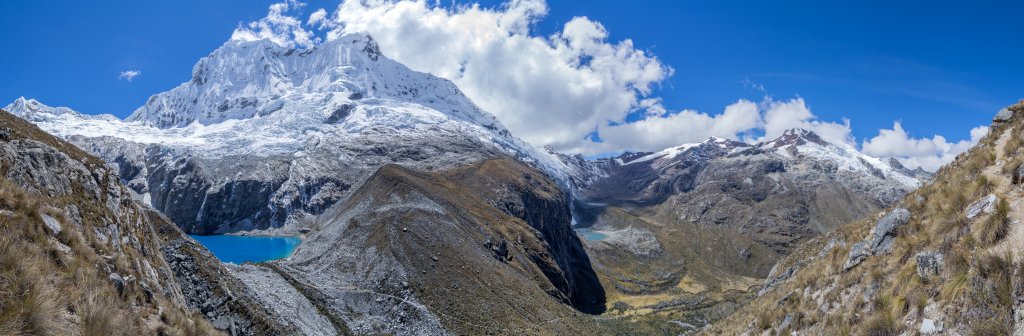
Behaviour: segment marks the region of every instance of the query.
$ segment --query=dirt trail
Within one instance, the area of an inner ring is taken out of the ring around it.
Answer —
[[[1019,261],[1024,255],[1024,224],[1024,194],[1020,188],[1012,183],[1011,179],[1002,172],[1003,166],[1010,159],[1004,155],[1004,149],[1007,143],[1013,135],[1012,128],[1003,132],[995,143],[996,164],[985,168],[982,173],[996,185],[993,193],[1000,197],[1008,199],[1010,203],[1010,209],[1009,213],[1010,227],[1007,237],[1000,243],[992,247],[989,251],[1001,255],[1009,252]]]

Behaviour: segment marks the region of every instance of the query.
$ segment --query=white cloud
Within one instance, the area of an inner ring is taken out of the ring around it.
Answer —
[[[804,99],[776,100],[766,97],[762,102],[756,103],[746,100],[740,100],[726,107],[722,113],[714,115],[689,110],[659,115],[649,115],[644,119],[630,123],[602,126],[597,129],[603,143],[592,143],[586,148],[596,152],[610,152],[624,149],[644,151],[653,151],[689,142],[700,142],[712,136],[751,142],[764,141],[780,137],[787,129],[799,128],[814,131],[827,141],[854,144],[849,122],[837,123],[819,120],[811,111]],[[754,133],[763,135],[755,138]]]
[[[885,158],[896,158],[908,168],[915,168],[919,167],[927,171],[935,171],[944,164],[952,161],[959,154],[969,149],[988,133],[988,126],[980,126],[973,128],[970,132],[971,139],[957,142],[950,142],[940,135],[935,135],[931,138],[911,138],[903,128],[900,122],[895,122],[892,129],[880,129],[878,135],[863,142],[861,151],[868,155]]]
[[[803,98],[797,98],[786,101],[776,101],[768,98],[763,102],[761,107],[764,112],[762,128],[765,136],[760,140],[773,139],[779,137],[787,130],[795,128],[801,128],[815,132],[824,139],[831,142],[854,144],[849,121],[844,119],[843,124],[818,120],[807,105]]]
[[[120,72],[120,73],[118,78],[126,80],[130,82],[136,77],[140,75],[142,73],[138,70],[127,70]]]
[[[319,42],[313,32],[304,28],[301,21],[295,17],[287,15],[288,12],[300,10],[306,4],[293,0],[289,0],[285,2],[272,4],[269,8],[267,16],[257,21],[241,25],[232,33],[231,40],[250,41],[262,39],[267,39],[282,46],[307,48],[313,46]]]
[[[325,9],[320,8],[309,16],[307,23],[307,25],[313,26],[319,24],[325,23],[327,17],[327,13]]]
[[[608,41],[608,30],[599,23],[584,17],[576,17],[565,24],[560,31],[550,36],[536,36],[530,26],[545,16],[548,9],[543,0],[512,0],[498,9],[486,9],[476,5],[448,9],[430,5],[425,1],[367,1],[345,0],[332,17],[327,40],[344,33],[368,33],[376,39],[385,55],[419,71],[428,72],[452,80],[476,103],[499,118],[511,132],[537,146],[549,145],[560,151],[594,151],[586,137],[597,128],[610,122],[622,122],[630,112],[636,111],[655,86],[673,72],[653,56],[636,48],[630,40]]]
[[[530,28],[548,13],[545,0],[511,0],[497,9],[483,8],[477,4],[447,8],[421,0],[343,0],[332,14],[320,8],[303,21],[295,14],[306,5],[292,0],[270,6],[267,17],[238,27],[231,36],[233,40],[268,39],[283,46],[308,48],[320,43],[319,34],[330,40],[347,33],[367,33],[373,36],[386,56],[415,69],[452,80],[470,99],[499,118],[511,132],[536,146],[550,146],[561,152],[595,154],[626,150],[653,151],[714,136],[752,142],[773,139],[789,129],[802,128],[816,132],[825,140],[858,146],[847,119],[837,122],[819,120],[803,98],[776,100],[768,97],[759,103],[741,99],[716,115],[692,110],[668,111],[660,98],[652,95],[652,89],[673,74],[673,70],[645,51],[636,48],[630,40],[608,41],[609,32],[602,24],[584,17],[575,17],[551,36],[539,36]],[[911,139],[898,122],[892,130],[880,130],[879,135],[863,142],[861,148],[868,155],[899,158],[906,166],[934,170],[977,142],[988,129],[980,126],[971,131],[972,139],[951,143],[938,134],[930,139]],[[745,79],[740,84],[767,95],[764,85]],[[594,132],[601,141],[592,141]]]
[[[599,127],[599,134],[604,142],[590,144],[593,152],[612,152],[625,149],[636,151],[654,151],[686,143],[703,141],[712,136],[734,139],[739,139],[738,135],[755,129],[761,121],[757,104],[746,100],[741,100],[726,107],[721,114],[711,115],[691,110],[685,110],[677,113],[660,116],[651,116],[645,119],[630,123]]]

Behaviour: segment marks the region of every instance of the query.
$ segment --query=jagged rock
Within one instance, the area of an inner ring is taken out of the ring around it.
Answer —
[[[909,222],[911,216],[910,211],[904,208],[899,208],[891,211],[877,222],[873,232],[869,247],[872,254],[880,252],[887,252],[890,248],[892,243],[895,238],[897,228]]]
[[[762,296],[768,292],[772,289],[778,284],[788,279],[794,275],[798,269],[796,266],[789,267],[779,275],[774,277],[767,280],[762,289],[758,291],[757,296]]]
[[[1005,122],[1010,120],[1014,116],[1014,112],[1011,110],[1007,108],[1003,108],[997,113],[993,119],[994,122]]]
[[[966,218],[971,219],[975,218],[983,212],[987,214],[991,214],[994,210],[999,197],[993,194],[988,194],[977,201],[971,204],[966,210]]]
[[[924,252],[916,254],[917,266],[917,274],[924,279],[940,274],[943,264],[943,254],[934,252]]]
[[[46,214],[39,214],[45,225],[49,230],[53,236],[57,236],[61,232],[62,228],[58,220]]]
[[[901,226],[909,222],[911,215],[910,211],[904,208],[898,208],[891,211],[877,221],[868,240],[854,244],[851,249],[847,261],[844,265],[844,270],[848,270],[856,266],[869,256],[880,253],[888,252],[896,236],[896,230]]]
[[[858,265],[865,259],[870,256],[870,252],[868,248],[868,243],[864,242],[858,242],[851,247],[847,261],[844,265],[844,270],[848,270]]]

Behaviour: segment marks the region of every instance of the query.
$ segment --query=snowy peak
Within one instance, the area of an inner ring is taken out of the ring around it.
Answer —
[[[785,131],[781,136],[765,144],[767,147],[778,148],[790,145],[794,145],[798,146],[810,143],[825,146],[829,143],[812,131],[799,128],[794,128]]]
[[[849,144],[829,142],[811,130],[795,128],[786,131],[780,136],[770,141],[752,144],[716,137],[712,137],[700,143],[689,143],[667,148],[656,152],[627,152],[612,159],[600,159],[592,162],[594,167],[606,167],[615,166],[624,167],[639,164],[657,169],[680,165],[687,166],[719,160],[779,159],[796,164],[824,164],[834,170],[863,175],[870,175],[885,180],[890,180],[909,188],[916,187],[930,176],[926,171],[907,169],[894,160],[884,160],[865,155]],[[584,166],[579,163],[567,162],[568,166]],[[576,169],[582,171],[587,169]]]
[[[91,115],[83,114],[66,107],[52,107],[41,103],[34,99],[27,99],[24,97],[19,97],[13,102],[5,107],[4,110],[9,112],[16,116],[31,122],[38,122],[49,121],[57,119],[107,120],[116,120],[117,118],[111,115]]]
[[[286,48],[268,40],[244,41],[229,41],[194,66],[191,80],[169,91],[152,96],[145,105],[136,110],[126,121],[138,121],[160,128],[183,127],[193,123],[209,125],[231,120],[256,118],[273,114],[291,107],[314,108],[326,117],[340,109],[348,109],[361,100],[389,100],[422,105],[441,112],[452,118],[466,121],[499,131],[504,131],[504,127],[491,115],[482,111],[459,91],[450,81],[427,74],[416,72],[383,56],[375,40],[368,35],[349,34],[307,49]]]
[[[799,160],[813,160],[819,162],[826,162],[840,170],[860,174],[872,175],[882,179],[891,180],[909,188],[915,188],[930,175],[925,172],[916,172],[907,169],[893,160],[884,160],[866,155],[862,153],[850,144],[828,142],[812,131],[801,129],[786,130],[783,135],[771,141],[755,145],[759,152],[769,152]]]
[[[715,137],[711,137],[703,142],[697,143],[688,143],[677,146],[667,148],[657,152],[627,152],[616,158],[616,162],[621,165],[643,162],[651,162],[657,160],[669,160],[674,159],[682,155],[685,157],[693,156],[702,157],[710,157],[723,155],[728,153],[737,148],[746,147],[751,146],[745,143],[723,138]]]

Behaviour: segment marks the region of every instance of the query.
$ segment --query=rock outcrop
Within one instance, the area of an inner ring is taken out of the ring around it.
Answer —
[[[849,255],[843,269],[848,270],[856,266],[868,257],[875,254],[888,252],[891,248],[899,227],[906,224],[910,219],[910,211],[903,208],[899,208],[891,211],[878,220],[871,232],[871,235],[861,242],[856,243],[851,247]]]
[[[217,334],[216,330],[187,304],[174,270],[163,258],[153,224],[145,214],[150,209],[134,202],[114,171],[105,166],[102,161],[6,112],[0,111],[0,127],[6,134],[0,142],[0,243],[0,325],[0,333],[23,334],[95,334],[118,335],[153,334]]]
[[[115,334],[209,334],[221,330],[233,335],[259,335],[289,333],[289,329],[268,314],[210,252],[189,237],[159,212],[133,199],[132,189],[121,184],[117,171],[124,171],[125,165],[107,166],[104,162],[10,114],[0,111],[0,128],[11,130],[0,144],[1,197],[16,197],[13,203],[6,199],[0,203],[16,207],[5,214],[4,225],[23,225],[5,230],[10,235],[33,226],[34,217],[50,236],[40,248],[55,248],[58,252],[58,268],[85,263],[77,272],[86,277],[94,274],[102,283],[93,283],[85,279],[73,279],[80,290],[97,295],[110,295],[117,304],[108,302],[107,313],[124,315],[110,318],[113,327],[124,329],[106,331]],[[43,281],[47,279],[18,279],[32,275],[19,273],[14,281]],[[56,333],[74,333],[71,326],[61,326]],[[39,210],[18,208],[31,200]],[[87,299],[71,297],[68,299],[97,300],[94,296]],[[68,273],[66,269],[52,274]],[[24,259],[32,254],[21,254]]]

